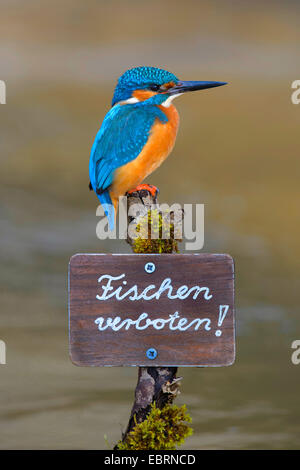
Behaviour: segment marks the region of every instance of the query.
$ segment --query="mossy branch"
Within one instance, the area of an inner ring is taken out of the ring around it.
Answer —
[[[171,404],[179,392],[179,387],[181,379],[176,377],[177,367],[139,367],[138,381],[135,392],[135,399],[128,425],[121,441],[115,446],[115,450],[172,450],[184,442],[185,438],[193,433],[189,424],[192,418],[187,414],[185,405],[180,407]],[[181,208],[173,211],[161,211],[157,201],[157,191],[153,191],[153,186],[151,190],[143,189],[134,191],[127,195],[128,209],[128,218],[129,226],[134,226],[134,233],[138,236],[133,237],[129,229],[127,240],[135,253],[178,253],[178,242],[181,241],[183,212]],[[140,210],[138,216],[132,216],[132,206],[139,203]]]

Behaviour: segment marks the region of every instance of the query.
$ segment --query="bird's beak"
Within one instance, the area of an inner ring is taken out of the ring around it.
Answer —
[[[180,81],[173,87],[168,89],[167,93],[172,95],[177,94],[179,94],[192,91],[201,90],[210,88],[222,86],[227,84],[227,82],[205,81]]]

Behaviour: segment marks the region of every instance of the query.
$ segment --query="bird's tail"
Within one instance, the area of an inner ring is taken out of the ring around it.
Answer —
[[[108,220],[111,232],[114,228],[115,220],[115,208],[110,196],[109,191],[105,191],[102,193],[97,195],[103,207],[106,216]]]

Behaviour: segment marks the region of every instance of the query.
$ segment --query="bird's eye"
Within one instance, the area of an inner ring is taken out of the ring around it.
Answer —
[[[151,84],[148,88],[150,89],[148,90],[154,91],[158,91],[160,89],[160,85],[154,84],[152,86]]]

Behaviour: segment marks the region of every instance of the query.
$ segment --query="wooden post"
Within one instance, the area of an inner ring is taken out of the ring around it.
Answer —
[[[155,401],[156,407],[162,409],[167,403],[171,403],[179,393],[179,388],[182,377],[176,378],[177,367],[139,367],[138,374],[138,380],[135,391],[135,399],[126,431],[123,435],[122,440],[124,441],[129,432],[133,429],[136,423],[140,423],[146,419],[152,405]],[[140,185],[137,189],[127,194],[128,224],[132,223],[136,225],[149,214],[151,220],[151,210],[159,209],[157,198],[158,192],[157,188],[147,185]],[[175,220],[180,223],[175,226],[182,224],[183,213],[181,209],[169,214],[168,224],[174,224]],[[171,237],[171,241],[166,245],[161,253],[177,252],[177,241]],[[138,215],[135,219],[132,208],[134,204],[139,204],[140,210]],[[127,241],[133,248],[136,253],[135,242],[128,232]],[[151,250],[146,253],[156,252]],[[142,253],[146,251],[138,251]]]

